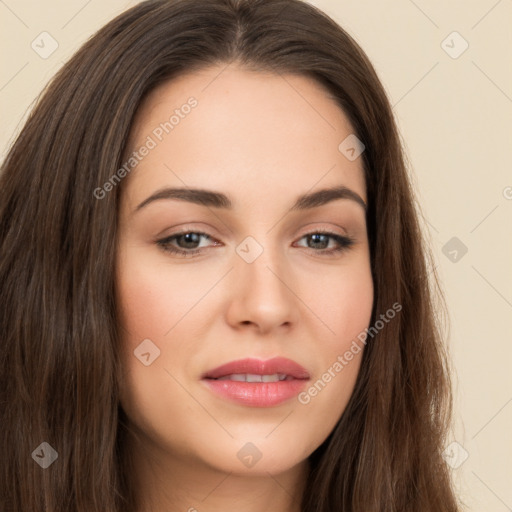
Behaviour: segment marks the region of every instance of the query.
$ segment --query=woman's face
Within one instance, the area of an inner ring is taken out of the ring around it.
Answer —
[[[374,298],[364,208],[356,196],[367,202],[362,160],[349,148],[353,130],[346,117],[324,89],[306,77],[245,71],[240,68],[219,66],[179,77],[153,91],[139,110],[130,140],[129,155],[138,162],[122,185],[116,279],[123,348],[122,406],[151,452],[168,461],[190,461],[230,473],[276,474],[300,464],[326,439],[340,417],[351,395],[359,369],[362,351],[352,350],[352,358],[344,356],[369,323]],[[350,193],[325,194],[308,201],[299,197],[334,187],[350,189]],[[218,367],[245,359],[257,360],[239,364],[213,372]],[[284,357],[296,364],[276,360],[272,366],[265,361]],[[193,190],[209,191],[206,200]],[[180,196],[168,189],[189,190]]]

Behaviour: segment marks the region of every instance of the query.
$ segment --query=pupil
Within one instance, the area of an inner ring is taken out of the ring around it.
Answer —
[[[327,238],[327,235],[321,234],[314,234],[309,236],[312,238],[314,244],[320,244],[321,246],[325,246],[325,238]],[[324,237],[324,241],[319,241],[319,237],[320,238]],[[322,247],[320,248],[324,248],[326,247]],[[317,246],[316,248],[318,248]]]
[[[199,235],[196,233],[187,233],[183,235],[181,235],[181,238],[185,240],[186,246],[188,248],[194,248],[193,246],[199,242]],[[191,243],[192,247],[189,246]]]

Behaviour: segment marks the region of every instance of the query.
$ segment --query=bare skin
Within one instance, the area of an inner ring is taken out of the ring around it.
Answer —
[[[234,65],[223,65],[184,75],[159,87],[146,99],[136,119],[130,141],[131,149],[141,147],[150,135],[157,143],[122,183],[117,262],[117,288],[123,347],[122,405],[139,436],[129,442],[135,470],[131,476],[140,501],[140,512],[224,512],[236,509],[246,512],[297,512],[308,471],[308,456],[326,439],[338,421],[352,393],[360,365],[362,350],[340,372],[332,372],[333,364],[369,324],[374,297],[364,207],[352,198],[340,198],[305,210],[290,210],[299,195],[342,184],[367,202],[361,157],[350,162],[337,147],[354,131],[343,112],[323,88],[306,77],[246,71]],[[331,378],[321,390],[301,402],[297,396],[273,407],[246,406],[213,393],[201,378],[204,372],[228,362],[248,357],[266,360],[278,356],[289,358],[306,368],[310,376],[306,391],[331,368]],[[232,200],[232,209],[201,205],[179,199],[161,198],[136,207],[164,187],[200,188],[224,193]],[[154,130],[193,95],[198,104],[158,141]],[[161,353],[147,367],[133,352],[147,338]],[[240,450],[254,445],[262,458],[250,467],[242,461]],[[201,252],[190,257],[171,253],[157,242],[165,239],[171,247],[191,252],[194,239]],[[344,247],[331,236],[306,236],[321,232],[352,238],[352,245]],[[181,232],[208,234],[195,238],[168,238]],[[242,255],[256,253],[263,250],[250,264]]]

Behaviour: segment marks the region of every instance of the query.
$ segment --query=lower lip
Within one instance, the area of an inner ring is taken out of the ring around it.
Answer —
[[[260,407],[269,407],[278,405],[290,399],[299,394],[306,384],[307,380],[301,380],[297,379],[273,382],[259,383],[260,382],[253,383],[225,380],[203,379],[210,389],[216,393],[226,398],[247,406]]]

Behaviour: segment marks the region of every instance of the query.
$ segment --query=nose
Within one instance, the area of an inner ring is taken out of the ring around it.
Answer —
[[[288,329],[297,324],[299,317],[299,308],[301,301],[297,294],[297,277],[285,260],[285,255],[272,252],[268,248],[264,250],[253,262],[249,263],[235,254],[235,267],[231,275],[229,306],[227,313],[227,322],[236,329],[251,328],[261,334],[265,334],[280,329]]]

